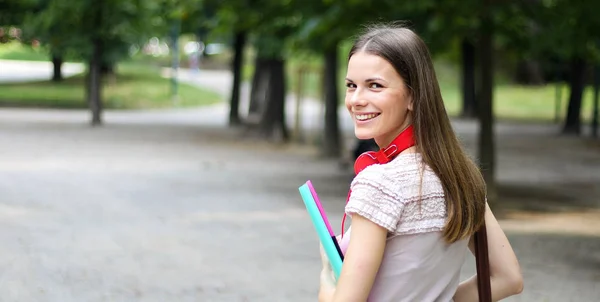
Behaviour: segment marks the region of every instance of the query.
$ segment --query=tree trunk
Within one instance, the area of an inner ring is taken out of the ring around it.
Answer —
[[[234,57],[232,63],[233,80],[230,101],[229,126],[238,126],[241,122],[239,115],[240,91],[241,82],[242,76],[242,70],[244,47],[246,40],[246,32],[241,32],[235,33],[234,50]]]
[[[261,117],[260,124],[260,132],[268,138],[274,138],[276,132],[278,129],[282,141],[286,141],[289,139],[289,135],[285,121],[285,95],[286,89],[285,80],[284,63],[283,59],[273,58],[267,60],[268,72],[268,87],[264,113]]]
[[[172,56],[171,61],[171,96],[173,103],[177,104],[179,100],[179,80],[178,75],[180,66],[179,47],[179,41],[180,29],[181,23],[179,19],[172,20],[170,32],[171,50],[170,52]]]
[[[96,126],[102,123],[101,115],[102,109],[101,89],[102,83],[101,79],[102,75],[101,70],[101,66],[102,52],[103,48],[102,41],[98,38],[93,39],[93,51],[91,59],[89,63],[89,88],[88,101],[92,114],[92,120],[91,122],[92,126]]]
[[[462,90],[463,104],[461,116],[467,118],[477,117],[477,108],[475,92],[476,88],[475,87],[475,47],[473,43],[466,39],[463,39],[461,46],[462,60]]]
[[[269,71],[267,59],[263,59],[257,56],[255,60],[255,68],[251,85],[250,100],[247,123],[252,124],[258,123],[264,110],[269,84]]]
[[[529,59],[523,59],[518,63],[515,77],[517,83],[525,85],[543,85],[545,81],[544,82],[544,78],[540,63],[537,61]]]
[[[598,137],[599,114],[599,110],[600,80],[600,65],[597,65],[594,71],[594,98],[592,116],[592,125],[591,123],[592,131],[592,136],[594,137]]]
[[[91,126],[98,126],[102,124],[102,117],[101,119],[102,111],[102,70],[104,51],[103,52],[104,47],[102,38],[98,34],[91,37],[92,54],[89,60],[88,73],[88,79],[87,100],[91,110],[92,115]],[[95,13],[92,22],[98,27],[102,26],[103,18],[103,12],[104,0],[99,0],[95,2]]]
[[[53,51],[52,56],[53,72],[52,81],[57,82],[58,82],[63,80],[62,73],[62,68],[63,60],[62,56],[54,52]]]
[[[285,142],[289,139],[289,135],[285,121],[286,81],[284,67],[285,66],[282,54],[284,36],[280,36],[273,34],[264,34],[259,36],[256,42],[257,49],[255,71],[252,86],[249,113],[246,125],[250,128],[256,124],[259,133],[268,138],[278,138]]]
[[[338,55],[337,44],[335,46],[325,52],[324,80],[325,120],[324,139],[322,145],[324,155],[328,157],[338,157],[341,153],[341,145],[340,132],[338,120],[338,94],[337,87]]]
[[[102,75],[111,75],[115,73],[115,66],[114,62],[112,62],[102,61],[100,69]]]
[[[490,0],[487,0],[481,15],[482,20],[481,33],[479,39],[480,69],[480,75],[479,77],[481,81],[478,104],[478,109],[480,126],[479,137],[479,161],[483,176],[486,182],[488,189],[488,199],[492,204],[496,197],[495,174],[495,138],[494,125],[493,102],[493,72],[494,68],[492,56],[493,48],[493,25],[490,14]]]
[[[572,59],[571,64],[571,72],[569,81],[570,89],[570,94],[566,119],[563,129],[563,134],[572,134],[579,135],[581,131],[581,118],[580,120],[583,91],[585,85],[584,81],[585,75],[585,61],[581,58],[577,57]]]

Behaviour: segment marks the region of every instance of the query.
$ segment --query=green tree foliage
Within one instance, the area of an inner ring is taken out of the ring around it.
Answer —
[[[579,0],[575,1],[557,0],[544,0],[530,3],[529,12],[536,28],[536,43],[532,46],[532,52],[548,62],[552,63],[554,74],[567,74],[570,90],[568,109],[562,133],[573,134],[581,134],[581,107],[584,88],[588,79],[586,75],[590,65],[598,61],[600,50],[600,40],[597,34],[600,30],[600,18],[596,15],[600,8],[600,2],[592,0]],[[568,69],[561,67],[568,65]]]
[[[166,27],[164,19],[164,12],[160,11],[164,4],[163,0],[82,0],[78,1],[60,0],[41,0],[36,3],[38,11],[27,14],[23,23],[23,27],[31,38],[39,39],[49,47],[53,55],[61,57],[65,55],[88,62],[89,82],[87,97],[93,112],[92,124],[101,124],[101,74],[107,71],[111,71],[115,63],[127,56],[129,48],[132,44],[141,44],[152,34]]]
[[[17,25],[22,24],[23,20],[28,12],[34,11],[39,0],[0,0],[0,27],[4,26]]]

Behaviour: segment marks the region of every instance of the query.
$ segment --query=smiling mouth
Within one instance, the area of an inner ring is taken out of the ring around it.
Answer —
[[[369,114],[356,114],[355,116],[356,120],[361,121],[366,121],[374,118],[380,115],[380,113],[371,113]]]

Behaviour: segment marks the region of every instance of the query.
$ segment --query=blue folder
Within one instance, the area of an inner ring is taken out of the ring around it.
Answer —
[[[321,243],[328,258],[331,264],[336,280],[339,278],[342,266],[342,259],[339,254],[334,241],[336,239],[331,237],[324,221],[316,204],[308,185],[306,183],[299,187],[300,194],[306,207],[307,211],[316,230]]]

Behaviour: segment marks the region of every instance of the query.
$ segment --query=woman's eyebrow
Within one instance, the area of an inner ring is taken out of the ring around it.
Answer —
[[[373,78],[369,78],[365,79],[365,82],[382,81],[386,81],[383,78],[379,77],[371,77]],[[347,78],[344,79],[349,82],[354,82],[351,79]]]

